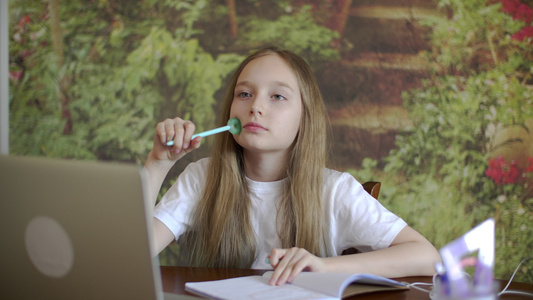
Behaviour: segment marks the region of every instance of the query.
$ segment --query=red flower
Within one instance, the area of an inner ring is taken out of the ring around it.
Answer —
[[[21,58],[26,58],[30,56],[31,54],[32,53],[28,50],[24,50],[19,54],[23,57]]]
[[[486,170],[485,175],[493,179],[493,180],[497,185],[508,184],[512,184],[517,183],[521,173],[515,161],[513,159],[510,163],[505,161],[500,155],[497,159],[492,158],[488,160],[489,168]]]
[[[507,13],[512,16],[514,15],[519,5],[520,7],[521,3],[519,0],[500,0],[500,1],[502,4],[503,11]]]
[[[514,34],[513,34],[511,38],[513,39],[521,42],[525,40],[523,39],[529,38],[533,36],[533,27],[523,27],[520,31]]]
[[[514,14],[512,15],[515,20],[521,20],[525,22],[527,26],[528,25],[530,24],[533,18],[533,11],[528,5],[524,4],[520,4]]]
[[[17,82],[22,78],[23,74],[23,70],[19,70],[15,71],[9,71],[9,78],[14,81]]]
[[[525,170],[524,169],[524,173],[528,173],[533,172],[533,157],[529,157],[527,158],[528,164]]]
[[[21,18],[18,23],[19,30],[20,29],[24,28],[25,25],[30,23],[31,21],[30,15],[26,15],[22,17]]]
[[[499,0],[502,4],[502,10],[507,13],[511,16],[516,20],[520,20],[524,21],[528,26],[533,19],[533,10],[526,4],[522,3],[518,0]]]
[[[489,168],[486,170],[485,175],[493,179],[493,180],[497,185],[501,185],[502,183],[502,174],[500,165],[503,160],[504,159],[500,156],[496,159],[489,159],[488,164],[489,162]]]
[[[520,177],[520,173],[521,173],[518,168],[515,161],[511,161],[510,166],[509,164],[504,166],[502,166],[502,171],[504,171],[503,182],[505,184],[510,183],[508,184],[512,184],[517,183],[517,181]]]

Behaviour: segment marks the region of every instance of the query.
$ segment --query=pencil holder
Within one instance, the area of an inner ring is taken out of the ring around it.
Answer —
[[[449,286],[447,282],[443,282],[441,277],[437,277],[434,281],[434,286],[429,298],[433,300],[496,300],[498,296],[499,284],[493,281],[491,285],[477,286],[473,284],[466,290],[458,291]]]

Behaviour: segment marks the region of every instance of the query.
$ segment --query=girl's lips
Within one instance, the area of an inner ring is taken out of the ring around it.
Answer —
[[[258,123],[252,122],[250,122],[246,124],[242,127],[250,131],[263,131],[268,130],[260,124]]]

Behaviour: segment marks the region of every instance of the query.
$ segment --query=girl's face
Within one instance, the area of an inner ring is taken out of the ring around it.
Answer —
[[[302,111],[302,102],[298,82],[293,72],[282,58],[276,55],[267,55],[255,59],[248,63],[239,76],[235,88],[230,114],[230,118],[236,117],[241,121],[242,129],[241,133],[233,137],[245,150],[257,152],[288,152],[298,132]]]

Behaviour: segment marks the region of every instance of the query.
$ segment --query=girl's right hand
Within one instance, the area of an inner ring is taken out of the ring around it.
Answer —
[[[191,138],[195,130],[195,125],[190,121],[179,118],[175,118],[173,119],[167,119],[157,124],[156,127],[154,139],[154,145],[151,154],[153,160],[160,162],[168,161],[173,163],[191,151],[200,147],[201,137],[196,137],[193,141]],[[167,146],[166,143],[173,140],[174,144],[173,146]]]
[[[147,188],[149,195],[150,205],[155,205],[158,194],[168,172],[177,160],[193,150],[199,148],[202,137],[197,137],[193,140],[191,140],[195,127],[191,121],[186,121],[179,118],[166,119],[166,120],[157,124],[156,126],[153,144],[153,148],[150,152],[145,163],[144,168],[148,176],[148,184]],[[165,144],[170,141],[174,141],[174,146],[168,146]],[[156,229],[156,240],[160,240],[159,234]]]

